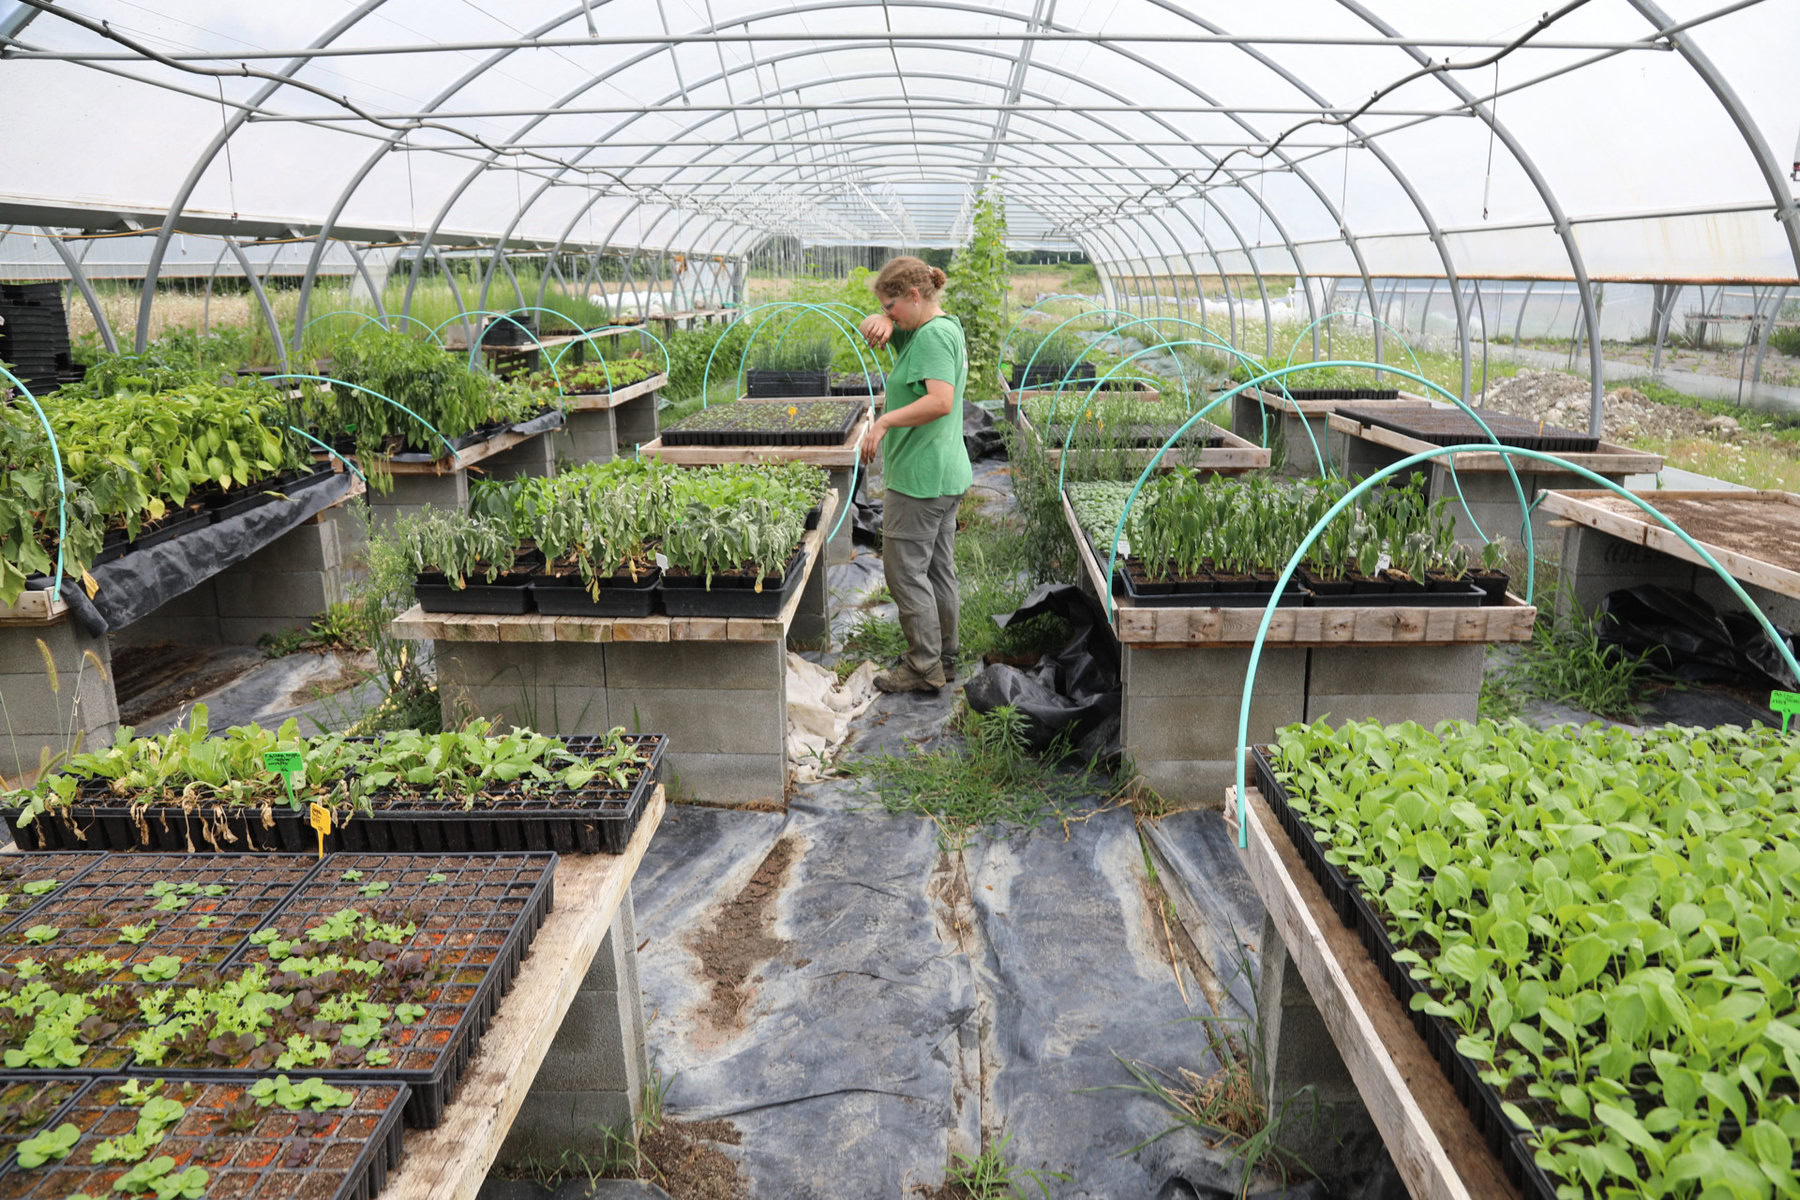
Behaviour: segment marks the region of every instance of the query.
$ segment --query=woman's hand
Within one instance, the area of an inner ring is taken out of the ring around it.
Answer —
[[[865,435],[860,448],[860,458],[862,463],[866,465],[873,463],[878,452],[878,448],[887,428],[884,417],[875,420]]]
[[[864,318],[859,326],[859,331],[871,348],[880,349],[886,346],[891,338],[894,326],[893,321],[883,313],[874,313]]]

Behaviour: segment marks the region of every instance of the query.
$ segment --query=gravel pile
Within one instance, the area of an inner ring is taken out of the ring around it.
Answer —
[[[1493,384],[1487,391],[1486,405],[1506,413],[1572,429],[1587,430],[1591,387],[1586,379],[1557,372],[1527,370]],[[1709,435],[1730,439],[1739,433],[1739,424],[1731,418],[1658,403],[1632,387],[1620,387],[1605,394],[1605,439],[1621,443],[1637,437],[1684,437]]]

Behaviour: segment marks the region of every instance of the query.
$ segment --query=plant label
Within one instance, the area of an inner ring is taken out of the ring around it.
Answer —
[[[268,751],[262,756],[265,769],[277,774],[287,776],[304,769],[304,755],[298,751]]]
[[[323,839],[331,830],[331,813],[329,809],[313,801],[309,806],[309,823],[316,833],[318,840],[318,855],[322,860],[323,854]]]
[[[1800,713],[1800,693],[1777,690],[1770,694],[1770,707],[1773,711],[1782,715],[1782,733],[1787,734],[1792,716]]]

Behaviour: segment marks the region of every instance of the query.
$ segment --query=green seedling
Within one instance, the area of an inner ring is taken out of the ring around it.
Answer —
[[[61,930],[56,926],[41,924],[27,929],[23,935],[26,941],[36,945],[45,944],[57,938]]]
[[[65,1158],[80,1139],[80,1130],[76,1125],[66,1122],[50,1130],[19,1143],[16,1149],[18,1166],[26,1170],[36,1169],[51,1161]]]
[[[135,964],[132,969],[141,981],[148,983],[164,982],[177,978],[181,972],[182,961],[179,957],[171,955],[160,955],[153,958],[150,962]]]
[[[54,879],[44,879],[25,883],[20,889],[26,896],[43,896],[58,887],[58,881]]]
[[[142,924],[121,926],[118,933],[118,941],[125,944],[140,945],[153,933],[157,926],[153,919]]]

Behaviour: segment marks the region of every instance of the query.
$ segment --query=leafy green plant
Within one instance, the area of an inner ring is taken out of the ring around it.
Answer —
[[[1537,731],[1515,722],[1418,726],[1348,722],[1335,731],[1322,723],[1281,730],[1272,761],[1290,806],[1380,915],[1402,965],[1426,988],[1413,1007],[1450,1023],[1458,1050],[1499,1093],[1508,1116],[1531,1135],[1537,1161],[1572,1193],[1623,1196],[1700,1195],[1709,1181],[1738,1180],[1752,1194],[1793,1190],[1791,1130],[1800,1124],[1800,1030],[1792,1003],[1800,962],[1789,935],[1788,877],[1800,862],[1800,738],[1767,728],[1628,732],[1596,725]]]
[[[36,1169],[48,1162],[66,1157],[80,1139],[80,1129],[72,1123],[64,1122],[57,1127],[20,1142],[16,1148],[18,1166],[25,1169]]]
[[[176,1100],[159,1097],[139,1097],[133,1102],[140,1108],[137,1124],[131,1132],[102,1140],[91,1150],[91,1161],[97,1164],[116,1162],[134,1163],[142,1160],[161,1143],[167,1130],[179,1122],[186,1112],[185,1106]]]
[[[1007,332],[1010,268],[1006,255],[1006,225],[1003,196],[998,186],[990,184],[977,199],[971,214],[970,240],[953,254],[941,303],[946,311],[960,318],[968,352],[968,374],[965,397],[975,402],[998,400],[1000,389],[998,375],[1003,340]]]
[[[26,941],[35,945],[43,945],[57,938],[61,930],[55,926],[43,924],[38,924],[25,930],[23,936]]]
[[[784,371],[823,371],[829,369],[833,356],[833,340],[830,336],[804,337],[773,335],[766,331],[754,344],[749,357],[749,369]]]
[[[175,1160],[171,1156],[163,1155],[146,1162],[139,1163],[114,1183],[114,1191],[129,1193],[154,1193],[156,1200],[202,1200],[210,1176],[203,1168],[193,1167],[177,1172]]]
[[[144,983],[153,983],[173,980],[180,975],[183,963],[179,956],[167,955],[159,955],[152,958],[150,962],[134,964],[132,970]]]
[[[318,1113],[349,1106],[355,1099],[353,1092],[331,1086],[319,1077],[308,1077],[295,1084],[285,1074],[259,1080],[249,1087],[248,1094],[264,1107],[277,1106],[292,1111],[308,1110]]]
[[[118,932],[118,941],[125,944],[136,945],[142,944],[156,928],[156,923],[153,919],[144,923],[136,925],[122,925]]]

